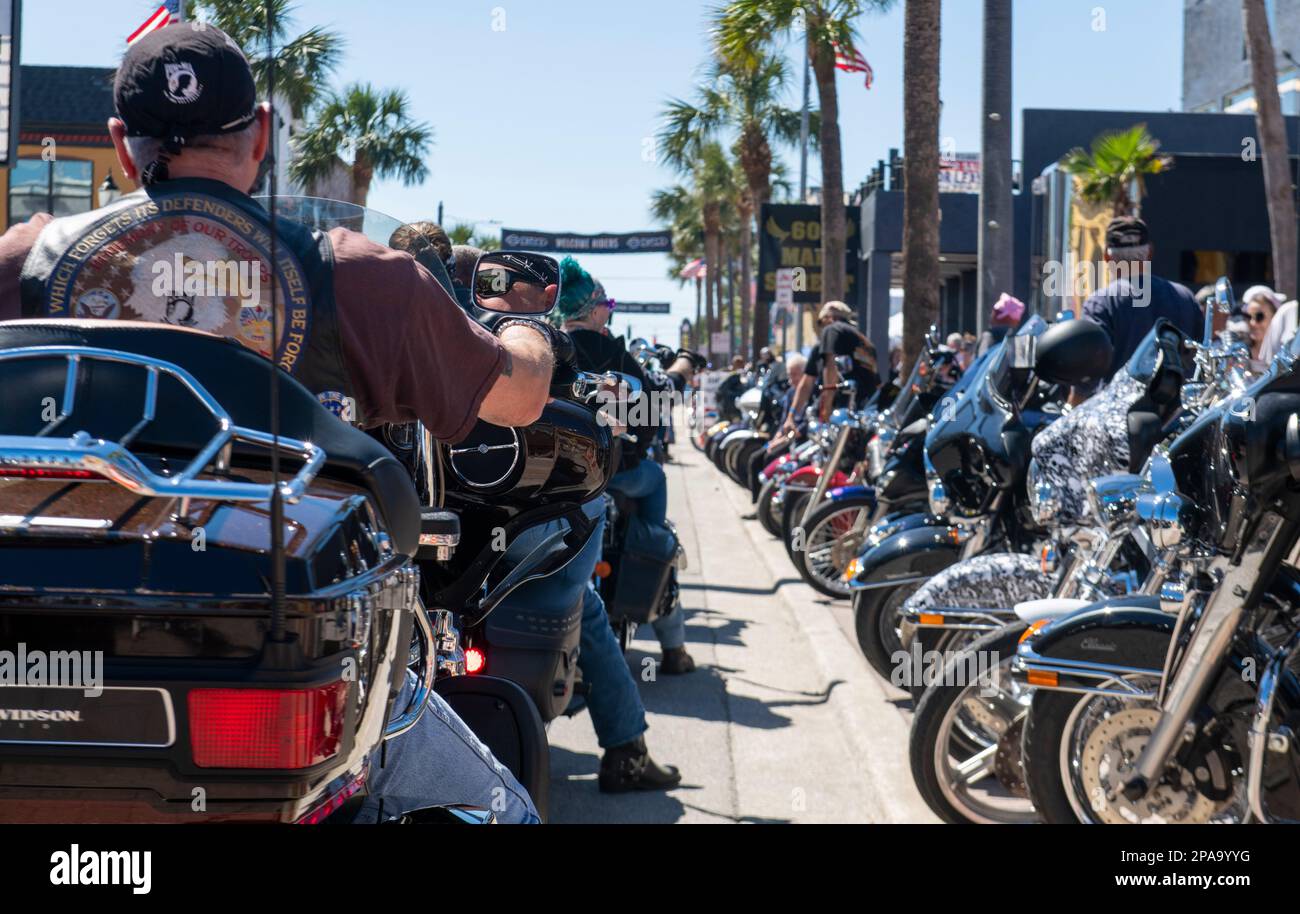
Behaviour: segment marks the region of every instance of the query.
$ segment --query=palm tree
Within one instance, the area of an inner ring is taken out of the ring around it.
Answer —
[[[1257,130],[1259,135],[1269,218],[1275,282],[1278,290],[1288,296],[1297,295],[1297,239],[1296,210],[1288,152],[1288,144],[1277,84],[1275,53],[1271,39],[1268,18],[1263,0],[1243,0],[1243,14],[1247,48],[1249,52],[1256,105]]]
[[[1103,133],[1093,140],[1089,152],[1075,147],[1060,160],[1064,170],[1078,179],[1080,193],[1086,201],[1099,204],[1110,203],[1115,216],[1134,215],[1140,208],[1140,201],[1145,189],[1145,176],[1166,172],[1172,165],[1172,157],[1159,153],[1160,143],[1148,132],[1145,124],[1138,124],[1126,130]]]
[[[838,100],[835,79],[835,46],[848,48],[856,42],[854,22],[868,10],[880,11],[892,6],[894,0],[730,0],[718,11],[713,32],[719,53],[728,61],[752,64],[776,39],[801,31],[816,80],[820,114],[820,146],[822,177],[822,287],[825,300],[843,300],[846,296],[846,247],[847,231],[844,195],[841,139],[838,121]]]
[[[906,377],[915,358],[920,354],[928,327],[938,322],[940,273],[939,214],[939,132],[940,0],[906,0],[905,17],[904,66],[905,170],[903,248],[904,315],[902,376]]]
[[[733,166],[722,146],[710,140],[701,144],[693,156],[682,159],[679,167],[688,178],[688,187],[657,193],[652,198],[652,212],[657,218],[668,219],[679,208],[693,207],[699,214],[699,224],[703,239],[704,257],[708,266],[705,284],[705,315],[709,336],[705,349],[712,352],[712,333],[720,329],[720,316],[722,304],[721,285],[725,268],[722,259],[722,239],[729,210],[735,209],[731,204],[736,196]]]
[[[797,142],[800,135],[800,112],[782,105],[779,100],[787,86],[788,76],[785,59],[772,55],[760,55],[748,60],[732,61],[714,60],[706,83],[699,87],[695,101],[671,100],[666,107],[659,145],[667,162],[678,169],[698,153],[701,145],[725,132],[734,136],[732,148],[741,172],[735,204],[739,212],[742,324],[748,329],[751,312],[753,316],[752,350],[755,355],[767,342],[767,302],[761,295],[758,302],[749,301],[753,272],[753,225],[762,205],[770,199],[773,170],[772,140],[791,146]]]
[[[407,186],[422,183],[429,173],[424,160],[432,141],[432,127],[410,118],[407,95],[399,90],[376,90],[371,84],[353,84],[332,95],[320,106],[311,125],[295,139],[296,155],[290,173],[297,182],[307,185],[330,174],[342,158],[349,170],[352,189],[352,202],[365,206],[372,180],[397,177]]]
[[[478,233],[476,224],[470,223],[457,223],[445,229],[450,242],[454,245],[469,245],[484,251],[500,250],[501,245],[499,235],[484,234]]]
[[[669,255],[667,275],[681,285],[689,280],[681,275],[686,266],[705,258],[703,225],[700,206],[691,189],[679,184],[652,192],[650,211],[653,218],[671,228],[674,246]],[[698,341],[703,330],[702,313],[703,279],[697,275],[694,279],[696,294],[696,313],[692,329],[691,348],[699,348]]]
[[[287,104],[294,118],[301,119],[316,101],[341,60],[344,43],[340,35],[320,27],[313,27],[291,39],[287,38],[293,18],[289,0],[195,0],[194,9],[207,21],[224,31],[242,47],[249,59],[259,91],[266,96],[273,71],[276,98]],[[272,32],[267,31],[268,6],[272,17]]]

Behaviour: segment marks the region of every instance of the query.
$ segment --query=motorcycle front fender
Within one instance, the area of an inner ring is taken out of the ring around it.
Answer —
[[[1161,677],[1176,616],[1160,610],[1157,596],[1130,595],[1097,602],[1050,622],[1020,643],[1012,671],[1021,681],[1036,687],[1075,692],[1103,692],[1137,698],[1145,695],[1142,690],[1122,682],[1125,677],[1142,676]]]
[[[838,502],[848,500],[855,500],[864,497],[871,497],[874,503],[874,488],[867,486],[859,486],[844,486],[833,489],[828,493],[827,500],[831,502]]]
[[[906,529],[886,538],[863,553],[858,560],[860,569],[848,586],[854,590],[897,586],[904,583],[927,580],[935,574],[959,560],[962,549],[953,533],[958,529],[945,524],[941,526],[919,526]]]

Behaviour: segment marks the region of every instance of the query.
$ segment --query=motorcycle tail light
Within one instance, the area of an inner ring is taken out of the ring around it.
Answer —
[[[346,708],[347,682],[340,681],[321,687],[306,689],[195,689],[189,693],[190,741],[195,766],[208,768],[297,769],[310,767],[331,757],[339,751]]]
[[[465,652],[465,669],[468,674],[474,674],[481,673],[484,669],[486,665],[486,657],[484,653],[480,648],[472,647]]]
[[[604,579],[610,576],[612,572],[612,566],[609,562],[601,560],[597,563],[594,570],[595,576],[599,579]]]
[[[93,471],[82,469],[61,469],[38,467],[20,467],[0,467],[0,478],[42,479],[61,480],[101,480],[105,478],[100,474]]]

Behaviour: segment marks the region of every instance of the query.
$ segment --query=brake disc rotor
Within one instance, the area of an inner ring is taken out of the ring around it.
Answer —
[[[1180,823],[1208,823],[1220,805],[1199,792],[1193,773],[1173,766],[1142,799],[1131,801],[1122,793],[1123,786],[1134,773],[1135,765],[1160,718],[1160,710],[1153,708],[1128,708],[1111,713],[1096,724],[1084,742],[1077,765],[1086,800],[1093,813],[1103,822],[1109,824]]]

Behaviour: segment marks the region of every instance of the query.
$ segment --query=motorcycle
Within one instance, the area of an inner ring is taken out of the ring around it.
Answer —
[[[1042,378],[1034,373],[1035,347],[1073,351],[1069,343],[1082,324],[1072,330],[1066,323],[1050,329],[1035,315],[1013,336],[1009,336],[970,367],[937,410],[926,434],[924,454],[930,511],[924,515],[886,520],[865,535],[866,550],[849,566],[856,636],[864,656],[882,678],[891,679],[896,668],[894,657],[903,648],[902,613],[905,603],[926,581],[959,561],[991,550],[1029,552],[1038,534],[1023,488],[1032,436],[1059,416],[1063,399],[1059,381]],[[1085,358],[1097,358],[1092,348],[1079,352]]]
[[[926,337],[926,350],[917,358],[910,379],[889,406],[873,418],[870,411],[851,416],[867,441],[860,452],[851,432],[843,431],[833,447],[851,455],[857,469],[852,480],[816,486],[807,500],[799,527],[803,534],[803,548],[792,552],[795,567],[810,586],[827,596],[842,598],[852,596],[848,567],[861,550],[869,525],[885,516],[912,513],[923,505],[925,486],[922,453],[930,413],[960,378],[961,372],[956,362],[956,352],[939,343],[933,327]]]
[[[1159,559],[1148,537],[1130,524],[1113,524],[1102,506],[1125,485],[1123,476],[1107,475],[1141,468],[1162,439],[1168,439],[1208,403],[1241,392],[1241,367],[1250,353],[1239,343],[1191,345],[1173,325],[1161,320],[1108,386],[1035,439],[1027,484],[1035,520],[1050,533],[1038,555],[986,554],[953,566],[918,592],[904,610],[904,641],[914,640],[954,673],[995,657],[996,667],[977,676],[945,675],[924,691],[913,721],[910,753],[915,781],[930,806],[947,821],[1033,821],[1037,816],[1027,799],[1020,757],[1020,737],[1030,692],[1008,673],[1016,645],[1031,624],[1040,625],[1107,597],[1133,595],[1136,606],[1162,582]]]
[[[1163,452],[1154,453],[1143,476],[1114,493],[1107,507],[1113,517],[1139,522],[1159,550],[1167,575],[1155,606],[1132,608],[1109,600],[1040,627],[1019,646],[1012,671],[1034,689],[1024,734],[1024,768],[1030,797],[1045,821],[1107,823],[1293,821],[1300,817],[1300,792],[1296,780],[1297,747],[1291,734],[1300,690],[1291,659],[1297,639],[1300,578],[1295,566],[1295,546],[1300,527],[1300,396],[1294,345],[1242,394],[1204,412]],[[1220,279],[1215,299],[1231,301],[1231,287]]]
[[[6,376],[2,430],[5,588],[0,616],[4,636],[35,650],[102,650],[102,692],[91,700],[79,689],[19,685],[5,691],[6,703],[35,712],[50,725],[7,727],[0,737],[0,818],[16,821],[346,821],[359,806],[375,748],[416,725],[436,688],[514,771],[544,811],[548,761],[544,732],[526,695],[516,684],[490,676],[465,684],[452,614],[485,616],[511,584],[561,562],[576,544],[550,550],[503,570],[488,543],[495,522],[516,530],[541,514],[567,513],[604,484],[607,434],[565,402],[554,421],[520,431],[519,471],[486,509],[474,499],[472,467],[446,468],[427,437],[396,426],[367,435],[325,408],[313,393],[247,348],[209,334],[160,325],[39,320],[0,324],[0,375]],[[297,222],[357,229],[386,244],[398,222],[347,203],[280,197],[277,207]],[[58,416],[34,424],[18,400],[46,393]],[[556,464],[556,436],[592,455],[586,466]],[[407,707],[392,711],[411,664],[419,682]],[[263,378],[277,386],[279,422],[272,421]],[[422,463],[434,474],[419,495],[411,470]],[[460,516],[429,501],[433,493],[466,507]],[[403,821],[432,821],[436,811],[422,811]],[[290,467],[281,479],[271,456]],[[273,536],[280,515],[286,535]],[[461,810],[441,818],[474,818]]]

